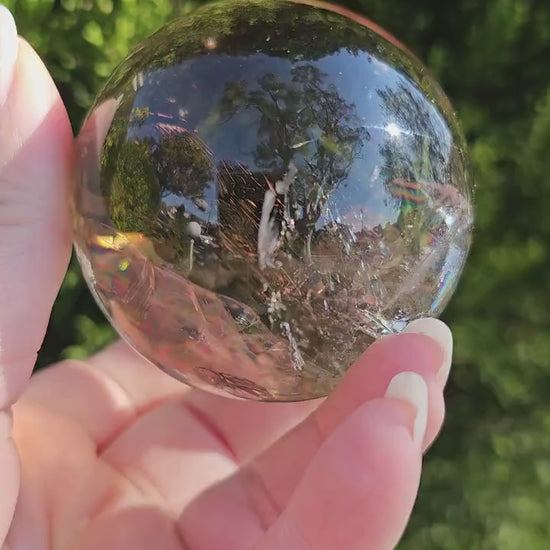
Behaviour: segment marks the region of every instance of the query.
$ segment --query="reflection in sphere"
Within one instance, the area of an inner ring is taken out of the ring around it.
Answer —
[[[299,400],[328,394],[352,362],[379,336],[401,331],[412,318],[439,315],[454,290],[469,248],[472,220],[470,185],[463,138],[447,98],[421,64],[393,39],[369,23],[327,6],[275,0],[235,1],[208,5],[168,25],[147,40],[116,70],[97,99],[78,138],[79,172],[74,194],[76,249],[86,278],[98,303],[123,337],[160,368],[187,383],[210,390],[261,400]]]

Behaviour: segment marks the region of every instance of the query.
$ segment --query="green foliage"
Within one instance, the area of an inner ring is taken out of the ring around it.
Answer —
[[[78,127],[87,108],[107,77],[133,46],[165,22],[174,12],[174,2],[170,0],[146,0],[147,8],[141,0],[4,0],[4,4],[14,13],[20,33],[37,49],[47,64],[67,104],[74,126]]]
[[[162,184],[163,193],[171,193],[178,195],[195,198],[204,198],[205,190],[213,176],[213,160],[201,141],[193,133],[187,132],[185,133],[166,133],[161,137],[160,141],[153,154],[160,180]]]
[[[150,157],[150,148],[137,142],[126,142],[122,146],[117,157],[117,162],[109,196],[109,214],[117,229],[124,232],[149,232],[152,228],[153,221],[157,217],[160,206],[160,186],[158,182],[157,173]]]
[[[550,204],[550,184],[547,155],[550,145],[550,82],[545,60],[550,53],[550,4],[526,0],[464,0],[454,3],[419,0],[410,3],[375,0],[356,2],[352,7],[361,7],[371,17],[401,39],[429,63],[457,108],[468,138],[477,185],[476,201],[477,221],[473,251],[460,288],[445,316],[454,331],[456,340],[455,363],[447,397],[448,415],[444,433],[427,457],[423,486],[413,521],[401,547],[405,550],[422,548],[503,550],[547,548],[550,532],[545,512],[548,506],[547,458],[550,454],[550,408],[547,397],[550,385],[550,316],[548,309],[550,286],[548,277],[550,230],[547,214]]]
[[[460,0],[454,3],[437,0],[350,0],[344,3],[385,27],[425,59],[451,97],[468,137],[477,185],[477,225],[472,255],[458,292],[445,316],[456,334],[456,359],[447,394],[448,415],[445,431],[427,456],[423,486],[413,521],[401,546],[403,550],[433,549],[450,550],[541,550],[547,548],[550,532],[546,511],[550,502],[550,348],[550,283],[549,270],[550,213],[550,80],[547,66],[550,58],[550,3],[539,0]],[[7,0],[7,6],[14,10],[20,30],[43,55],[63,94],[75,128],[108,74],[134,44],[172,16],[175,2],[162,0]],[[73,265],[62,288],[40,360],[42,364],[61,357],[82,357],[102,346],[112,335]],[[182,12],[190,7],[184,1],[176,6]]]

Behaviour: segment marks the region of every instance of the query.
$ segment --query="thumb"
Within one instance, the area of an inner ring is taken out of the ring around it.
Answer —
[[[17,39],[14,20],[8,10],[0,6],[0,410],[6,408],[15,400],[29,378],[46,330],[53,302],[61,284],[70,256],[69,203],[67,194],[72,162],[72,134],[66,111],[50,76],[37,55],[25,41]]]
[[[51,308],[66,268],[70,252],[70,242],[67,185],[70,172],[72,137],[67,116],[55,87],[45,68],[28,44],[18,40],[14,21],[8,10],[0,5],[0,475],[0,547],[9,528],[19,491],[19,464],[11,437],[11,413],[6,410],[23,388],[31,372],[46,329]]]

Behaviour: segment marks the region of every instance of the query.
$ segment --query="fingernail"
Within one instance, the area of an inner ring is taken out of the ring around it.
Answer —
[[[425,436],[427,426],[428,408],[428,389],[425,381],[420,375],[414,372],[401,372],[392,378],[386,392],[385,396],[405,401],[415,409],[416,413],[413,429],[413,440],[421,446]]]
[[[436,380],[443,387],[447,381],[451,367],[453,350],[453,339],[451,331],[447,325],[438,319],[432,318],[423,318],[411,322],[404,330],[405,333],[410,333],[423,334],[431,338],[439,344],[443,351],[443,362],[436,374]]]
[[[13,16],[7,8],[0,4],[0,106],[4,104],[8,94],[12,79],[13,72],[17,56],[18,44],[17,30]]]

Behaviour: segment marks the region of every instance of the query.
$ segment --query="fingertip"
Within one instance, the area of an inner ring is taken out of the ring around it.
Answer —
[[[439,345],[443,353],[441,364],[436,374],[436,378],[441,387],[444,387],[447,381],[452,364],[453,346],[453,336],[450,328],[445,323],[438,319],[434,318],[422,318],[411,322],[405,329],[404,333],[422,334],[429,337]]]
[[[392,378],[398,374],[405,371],[417,373],[424,378],[430,391],[430,398],[432,393],[433,381],[443,359],[442,351],[439,345],[432,339],[424,335],[416,334],[402,334],[385,337],[372,344],[348,371],[339,385],[319,409],[320,418],[328,431],[335,428],[343,419],[364,402],[384,395]]]
[[[317,413],[320,424],[326,433],[334,431],[343,420],[366,401],[382,397],[386,394],[393,378],[405,372],[412,376],[417,375],[422,378],[428,390],[427,417],[425,434],[422,447],[426,449],[431,445],[439,432],[444,418],[445,406],[442,386],[438,380],[437,375],[445,361],[445,353],[438,341],[426,334],[409,332],[385,337],[371,345],[346,374],[341,383],[320,407]]]
[[[61,102],[58,90],[40,56],[24,38],[19,37],[17,41],[18,45],[16,59],[13,69],[10,89],[2,110],[3,122],[2,129],[6,130],[6,134],[0,134],[0,138],[5,138],[17,132],[17,140],[5,140],[1,151],[4,161],[14,157],[24,142],[31,137],[34,132]],[[72,133],[66,109],[61,109],[57,122],[59,127],[58,131],[63,133],[64,141],[70,136],[72,143]]]
[[[395,398],[403,401],[410,405],[414,410],[414,422],[411,434],[415,442],[420,446],[422,445],[426,434],[428,417],[428,388],[426,383],[422,377],[414,372],[401,372],[392,378],[385,395],[388,397]]]

